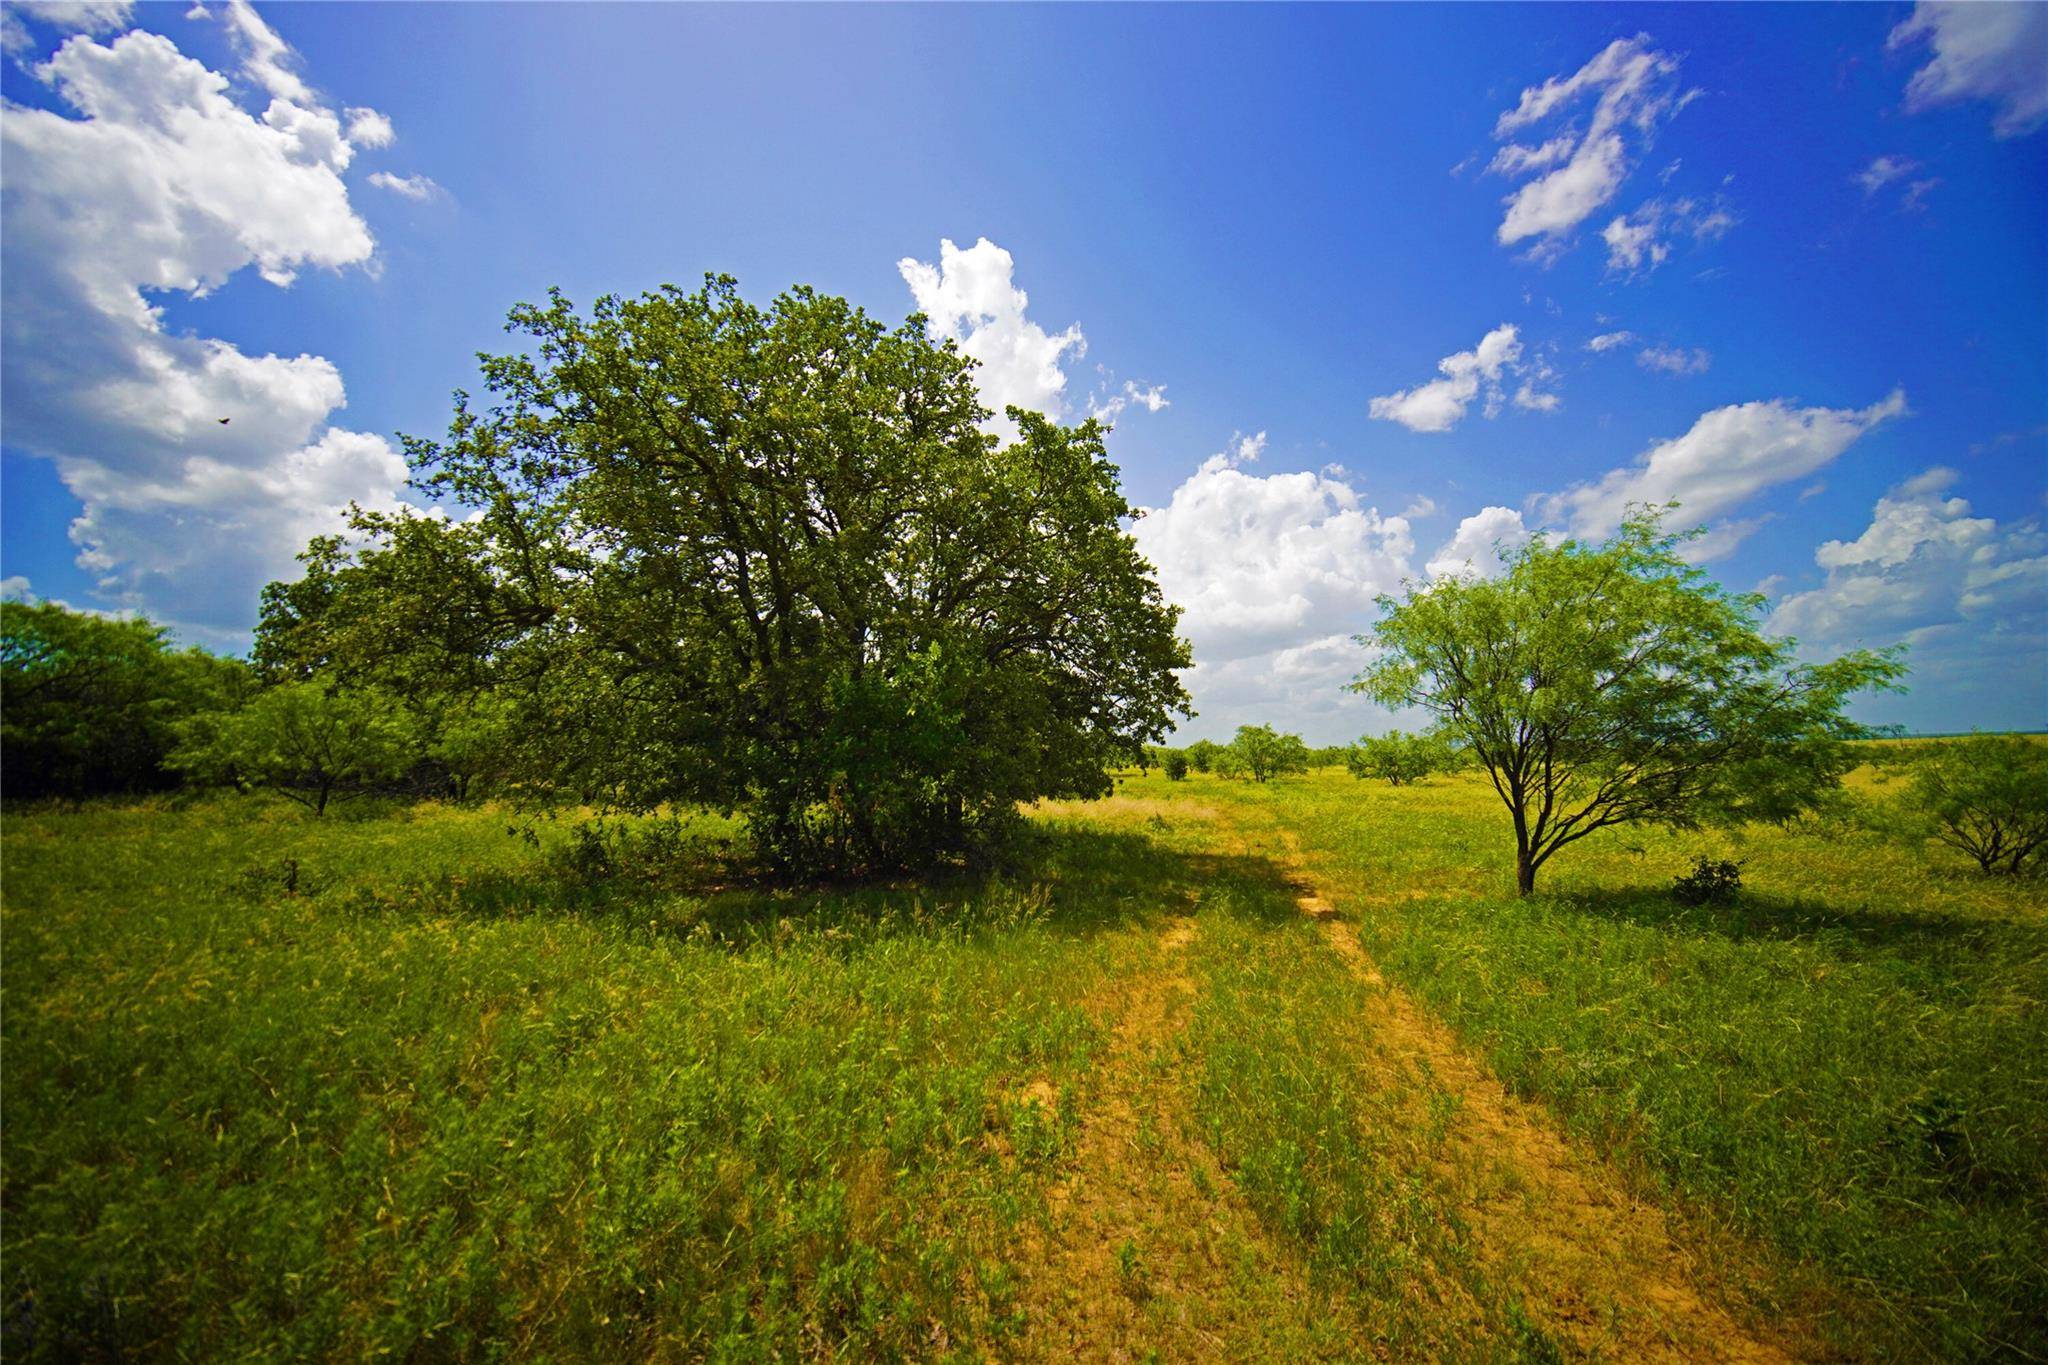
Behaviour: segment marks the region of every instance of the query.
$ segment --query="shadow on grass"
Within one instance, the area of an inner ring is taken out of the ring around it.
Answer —
[[[1063,935],[1090,936],[1191,913],[1199,897],[1228,889],[1237,912],[1253,922],[1279,922],[1294,913],[1286,872],[1268,857],[1175,850],[1146,832],[1056,827],[1030,830],[998,871],[949,869],[925,876],[798,887],[767,886],[737,880],[730,864],[708,854],[643,867],[628,864],[596,877],[550,863],[516,870],[450,871],[425,879],[382,885],[323,884],[313,892],[321,905],[355,916],[445,917],[480,921],[565,916],[740,950],[766,943],[853,947],[898,936],[998,932],[1028,927]],[[280,874],[255,878],[254,895],[286,895]]]
[[[1614,922],[1688,934],[1715,934],[1735,942],[1815,940],[1847,941],[1859,948],[1893,954],[1938,956],[1990,940],[2030,940],[2038,951],[2048,951],[2048,927],[1940,913],[1906,913],[1862,907],[1853,909],[1814,900],[1743,891],[1729,904],[1685,907],[1665,892],[1599,888],[1573,889],[1545,897],[1555,906]]]

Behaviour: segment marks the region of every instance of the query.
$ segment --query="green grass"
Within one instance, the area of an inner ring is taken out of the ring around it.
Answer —
[[[1286,887],[1256,873],[1215,886],[1204,907],[1198,957],[1201,991],[1186,1042],[1201,1132],[1269,1228],[1301,1248],[1313,1278],[1352,1301],[1374,1347],[1405,1357],[1513,1358],[1501,1342],[1502,1320],[1472,1322],[1463,1311],[1446,1314],[1446,1302],[1492,1301],[1479,1282],[1454,1206],[1430,1169],[1443,1153],[1428,1116],[1427,1083],[1378,1071],[1357,1026],[1362,987],[1340,960],[1323,947],[1317,927],[1297,912]]]
[[[1033,1077],[1072,1086],[1100,1037],[1077,1003],[1114,961],[1093,944],[1124,916],[1115,841],[1065,840],[1057,880],[1040,889],[988,883],[951,892],[874,890],[817,903],[800,898],[581,890],[487,816],[432,809],[405,820],[312,823],[280,809],[206,805],[175,813],[148,807],[10,819],[7,832],[5,1278],[9,1354],[62,1356],[108,1350],[182,1354],[665,1353],[754,1356],[803,1350],[808,1334],[858,1353],[928,1354],[934,1342],[1003,1338],[1016,1316],[1005,1252],[1071,1137],[1010,1096]],[[250,873],[296,856],[316,895],[252,894]]]
[[[1475,1180],[1444,1136],[1457,1100],[1435,1077],[1387,1062],[1357,978],[1294,907],[1284,864],[1307,866],[1377,960],[1523,1094],[1538,1097],[1713,1247],[1724,1235],[1763,1244],[1763,1309],[1833,1304],[1820,1334],[1844,1355],[1983,1357],[2048,1350],[2048,1092],[2048,951],[2040,884],[1983,879],[1948,855],[1824,826],[1747,837],[1616,833],[1561,854],[1536,899],[1515,900],[1494,798],[1466,777],[1398,791],[1333,770],[1267,785],[1134,777],[1119,800],[1038,811],[1032,844],[1003,876],[797,894],[720,886],[725,822],[641,823],[611,878],[578,875],[566,819],[515,839],[502,812],[425,806],[322,819],[254,798],[7,812],[0,1088],[0,1330],[9,1356],[1004,1358],[1060,1355],[1068,1334],[1114,1323],[1133,1358],[1190,1353],[1548,1359],[1561,1351],[1510,1258],[1481,1254],[1459,1201]],[[1696,850],[1747,858],[1737,904],[1684,911],[1664,891]],[[1064,1207],[1104,1218],[1100,1259],[1060,1260]],[[1083,1151],[1082,1134],[1120,1102],[1134,1127],[1129,1149]],[[1123,1033],[1139,996],[1158,1004],[1142,1048]],[[1192,912],[1193,933],[1171,952],[1162,934]]]
[[[1826,1324],[1841,1347],[1966,1358],[2048,1350],[2048,887],[2044,882],[1984,877],[1955,856],[1825,824],[1731,835],[1611,831],[1559,855],[1530,901],[1512,896],[1511,836],[1495,795],[1474,775],[1398,790],[1328,770],[1270,786],[1193,779],[1174,795],[1219,804],[1276,852],[1290,835],[1385,971],[1425,1000],[1518,1091],[1548,1101],[1573,1129],[1633,1161],[1648,1180],[1688,1207],[1763,1240],[1791,1261],[1815,1265],[1863,1301],[1855,1320]],[[1667,892],[1695,851],[1743,859],[1744,890],[1733,905],[1682,909]],[[1165,781],[1149,777],[1129,790],[1165,793]]]

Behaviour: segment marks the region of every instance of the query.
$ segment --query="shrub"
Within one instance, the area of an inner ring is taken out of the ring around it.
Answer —
[[[2048,840],[2048,744],[2018,736],[1979,736],[1937,744],[1917,766],[1907,800],[1933,822],[1935,839],[1974,858],[1985,873],[1999,871],[2018,876],[2028,858]]]
[[[1187,777],[1189,766],[1188,756],[1178,751],[1169,751],[1166,756],[1163,763],[1165,774],[1170,781],[1182,781]]]
[[[1691,871],[1674,879],[1672,895],[1679,904],[1689,906],[1726,903],[1733,900],[1741,885],[1739,863],[1696,856]]]
[[[1221,746],[1207,740],[1200,740],[1189,746],[1186,752],[1189,763],[1195,772],[1209,773]]]

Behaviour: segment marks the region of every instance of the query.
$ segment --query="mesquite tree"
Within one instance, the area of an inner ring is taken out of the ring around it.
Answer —
[[[1271,725],[1240,726],[1226,751],[1233,761],[1235,768],[1259,783],[1265,783],[1274,776],[1307,771],[1309,756],[1305,743],[1296,735],[1279,733]]]
[[[1485,769],[1513,820],[1519,893],[1530,894],[1538,872],[1557,851],[1605,827],[1636,821],[1690,828],[1706,820],[1784,819],[1818,800],[1854,762],[1839,741],[1868,733],[1842,716],[1846,700],[1863,689],[1893,687],[1904,670],[1894,654],[1857,651],[1820,666],[1794,662],[1792,640],[1767,638],[1760,630],[1761,595],[1726,593],[1679,554],[1688,536],[1662,530],[1663,509],[1634,510],[1612,539],[1601,545],[1539,537],[1508,557],[1498,578],[1451,576],[1380,601],[1383,617],[1362,643],[1379,651],[1377,660],[1351,685],[1385,705],[1420,707]]]
[[[1909,801],[1932,820],[1935,839],[1972,857],[1983,871],[2019,875],[2030,856],[2048,844],[2048,742],[2021,736],[1975,736],[1932,744],[1915,765]]]

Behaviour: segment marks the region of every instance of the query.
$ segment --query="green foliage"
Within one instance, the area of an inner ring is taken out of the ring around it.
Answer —
[[[471,697],[446,701],[426,726],[425,756],[446,774],[455,799],[463,801],[507,785],[517,770],[518,715],[512,700],[497,693],[481,693]]]
[[[757,309],[725,278],[699,289],[602,299],[584,316],[559,295],[511,313],[528,351],[483,359],[489,407],[459,395],[448,440],[406,442],[421,484],[475,513],[457,522],[359,514],[359,553],[323,540],[308,549],[306,578],[268,591],[257,656],[276,672],[496,691],[516,709],[511,750],[522,784],[639,811],[682,800],[745,813],[760,856],[785,873],[843,872],[922,864],[987,845],[1013,827],[1018,800],[1107,793],[1110,767],[1136,764],[1188,703],[1174,672],[1190,662],[1149,567],[1119,523],[1131,513],[1093,421],[1069,429],[1018,411],[1019,440],[1003,450],[986,434],[969,362],[913,319],[889,331],[843,301],[799,288]]]
[[[1453,770],[1457,757],[1455,749],[1445,737],[1437,734],[1415,734],[1394,730],[1383,736],[1365,736],[1347,751],[1346,766],[1355,777],[1385,780],[1395,786],[1420,781],[1432,775]]]
[[[1672,896],[1680,905],[1693,906],[1726,904],[1734,899],[1741,887],[1740,868],[1737,862],[1710,858],[1696,855],[1691,871],[1674,878]]]
[[[1189,757],[1180,751],[1171,751],[1166,754],[1162,765],[1163,770],[1168,779],[1176,782],[1185,780],[1189,770]]]
[[[1188,746],[1185,752],[1194,771],[1202,773],[1210,772],[1221,747],[1209,740],[1200,740]]]
[[[1856,651],[1821,666],[1795,662],[1792,643],[1760,633],[1761,595],[1729,595],[1681,556],[1687,536],[1664,532],[1660,512],[1637,510],[1603,546],[1538,537],[1512,557],[1498,579],[1449,577],[1381,602],[1383,617],[1365,642],[1378,648],[1381,658],[1352,684],[1384,705],[1422,707],[1485,768],[1514,822],[1520,892],[1533,891],[1536,874],[1555,852],[1609,825],[1641,822],[1688,828],[1707,820],[1784,819],[1814,804],[1854,762],[1841,741],[1868,732],[1844,718],[1843,707],[1858,691],[1895,687],[1904,670],[1895,653]]]
[[[142,619],[110,619],[47,602],[33,604],[0,600],[0,764],[8,797],[16,799],[149,791],[173,785],[176,776],[166,765],[179,721],[203,708],[232,704],[250,686],[247,666],[197,650],[173,651],[163,628]]]
[[[1263,784],[1275,776],[1308,771],[1308,749],[1298,735],[1278,733],[1271,725],[1240,726],[1227,750],[1229,775],[1243,775]]]
[[[1915,763],[1909,802],[1933,822],[1935,839],[1972,857],[1983,871],[2020,874],[2029,857],[2048,842],[2048,743],[2018,736],[1980,736],[1937,743]]]
[[[280,684],[262,691],[240,709],[199,715],[186,722],[171,762],[201,781],[269,787],[323,815],[332,797],[350,795],[399,778],[418,760],[420,735],[412,714],[388,694],[371,686],[336,691],[317,681]]]

